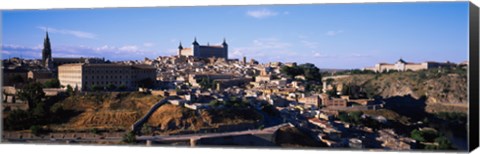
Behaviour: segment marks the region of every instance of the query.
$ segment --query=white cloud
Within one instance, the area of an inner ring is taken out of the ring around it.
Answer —
[[[341,33],[343,33],[343,30],[337,30],[335,31],[333,30],[326,32],[326,35],[331,36],[335,36]]]
[[[96,35],[92,33],[82,31],[74,30],[63,29],[59,29],[48,27],[40,26],[36,28],[38,28],[44,30],[44,31],[48,30],[49,33],[56,33],[61,34],[74,36],[80,38],[95,39],[96,37]]]
[[[246,12],[247,15],[255,18],[259,19],[275,16],[279,14],[278,12],[273,11],[263,8],[265,9],[255,10],[251,10]]]
[[[99,47],[93,49],[96,51],[100,51],[111,50],[115,50],[115,47],[107,45],[106,45]]]
[[[244,54],[240,49],[236,49],[232,52],[232,56],[235,57],[243,57],[244,55]]]
[[[34,47],[30,47],[18,45],[8,44],[3,44],[1,50],[2,50],[1,54],[16,56],[18,56],[24,58],[37,58],[41,56],[41,47],[36,46]]]
[[[162,53],[152,50],[147,50],[140,48],[142,46],[134,45],[127,45],[118,47],[109,45],[106,45],[95,47],[79,45],[80,46],[68,46],[58,45],[52,47],[52,51],[53,57],[104,57],[111,60],[123,60],[142,59],[145,57],[156,57]],[[41,48],[38,48],[38,46],[32,47],[16,45],[6,45],[2,45],[2,54],[7,55],[7,51],[11,56],[20,56],[20,55],[24,58],[41,58]]]
[[[322,54],[318,52],[314,52],[313,56],[317,58],[325,58],[330,57],[330,56],[326,54]]]
[[[132,52],[138,51],[139,50],[137,46],[133,45],[125,45],[127,46],[123,46],[119,48],[118,49],[118,50]]]
[[[146,47],[151,47],[155,45],[155,44],[150,42],[146,42],[142,44]]]
[[[365,58],[372,57],[372,56],[368,54],[363,54],[353,53],[348,55],[347,56],[347,57],[358,58]]]
[[[6,50],[2,50],[1,54],[8,55],[12,54],[12,52]]]

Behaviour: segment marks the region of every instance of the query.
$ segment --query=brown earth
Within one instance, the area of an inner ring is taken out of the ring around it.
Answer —
[[[203,128],[216,128],[223,125],[231,125],[251,123],[252,124],[257,122],[261,119],[261,115],[252,109],[233,109],[211,110],[202,110],[197,112],[184,107],[182,107],[169,104],[165,104],[155,111],[150,118],[147,123],[149,126],[158,127],[162,133],[169,132],[167,133],[182,131],[196,131]]]
[[[427,111],[434,112],[446,109],[445,106],[433,105],[431,104],[440,104],[444,105],[449,104],[459,104],[463,106],[468,103],[467,96],[467,75],[465,69],[454,68],[450,70],[442,69],[436,69],[410,72],[400,72],[376,74],[360,74],[352,75],[346,78],[337,79],[336,82],[345,85],[356,85],[361,87],[367,91],[371,91],[373,94],[381,96],[384,98],[388,98],[396,96],[410,96],[414,99],[426,98],[425,104],[427,105]],[[464,107],[459,107],[458,111],[464,110]]]
[[[133,123],[146,113],[150,108],[153,105],[161,99],[161,97],[138,93],[117,93],[112,93],[90,94],[79,96],[71,96],[62,101],[58,102],[55,106],[61,106],[64,110],[68,110],[74,112],[78,112],[79,114],[69,119],[68,122],[51,126],[51,129],[55,130],[70,131],[87,131],[95,128],[105,130],[125,130],[130,127]]]
[[[387,120],[396,121],[401,123],[405,125],[408,124],[410,119],[407,117],[401,115],[391,110],[385,109],[381,109],[379,110],[369,110],[361,111],[365,114],[376,116],[382,116],[386,118]]]

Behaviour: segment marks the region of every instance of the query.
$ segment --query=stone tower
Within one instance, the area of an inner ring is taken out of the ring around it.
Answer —
[[[223,56],[227,61],[228,57],[228,43],[227,45],[226,40],[224,37],[222,45],[224,50]]]
[[[180,41],[178,48],[178,55],[181,55],[181,51],[183,50],[183,47]]]
[[[195,36],[194,41],[192,44],[192,52],[193,56],[197,56],[200,55],[200,46],[198,42],[197,41],[196,37]]]
[[[50,67],[52,66],[48,64],[51,64],[52,60],[52,53],[51,46],[48,34],[48,30],[46,33],[46,36],[44,40],[44,47],[42,51],[42,65],[45,67]]]

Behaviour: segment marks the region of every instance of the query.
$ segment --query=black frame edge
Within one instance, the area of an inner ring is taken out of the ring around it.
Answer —
[[[468,147],[470,152],[477,148],[479,145],[479,102],[480,104],[479,97],[479,51],[480,53],[479,46],[479,9],[476,5],[469,1],[469,54],[469,100],[469,113],[468,118],[469,116],[468,126],[469,128],[468,133],[468,141],[469,139]]]

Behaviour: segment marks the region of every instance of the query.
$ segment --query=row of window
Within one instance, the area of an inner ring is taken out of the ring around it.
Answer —
[[[128,70],[86,70],[85,73],[130,73],[130,71]]]
[[[122,78],[128,79],[128,76],[115,76],[109,75],[111,76],[105,75],[107,76],[90,76],[92,80],[93,79],[124,79]],[[137,76],[132,75],[131,78],[135,78]],[[89,76],[85,76],[85,79],[89,79]]]
[[[101,81],[91,82],[85,81],[85,85],[91,84],[92,85],[107,85],[111,84],[116,85],[132,85],[136,82],[130,81],[114,81],[106,82],[108,81],[103,82],[105,81]]]
[[[85,73],[121,73],[119,74],[124,73],[143,73],[152,72],[154,71],[144,70],[133,70],[135,71],[127,70],[85,70]]]

